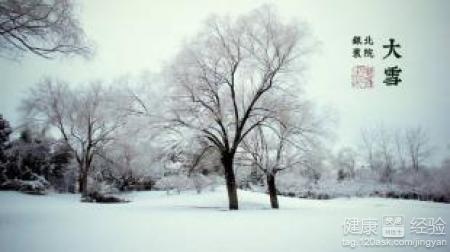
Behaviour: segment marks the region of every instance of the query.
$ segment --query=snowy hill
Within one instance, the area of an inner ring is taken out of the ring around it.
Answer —
[[[450,240],[446,229],[446,235],[419,235],[410,233],[409,222],[413,217],[442,218],[447,224],[450,220],[450,205],[437,203],[402,200],[367,198],[345,198],[329,200],[313,200],[279,197],[281,209],[271,211],[267,195],[252,192],[240,191],[239,196],[241,211],[228,211],[225,188],[219,188],[214,191],[197,194],[189,192],[169,195],[165,192],[137,192],[126,195],[133,202],[125,204],[103,204],[81,203],[79,195],[53,194],[45,196],[34,196],[11,192],[0,192],[0,251],[5,252],[25,251],[48,252],[90,251],[95,252],[110,251],[196,251],[262,252],[277,251],[352,251],[350,247],[342,245],[344,240],[366,238],[382,239],[380,230],[382,217],[388,215],[405,216],[405,239],[417,239]],[[373,219],[380,220],[376,235],[372,236],[359,235],[355,236],[344,235],[344,225],[346,218]],[[412,251],[411,247],[399,247],[385,246],[376,251]],[[431,251],[449,251],[449,246],[435,247]],[[422,247],[419,250],[430,250]]]

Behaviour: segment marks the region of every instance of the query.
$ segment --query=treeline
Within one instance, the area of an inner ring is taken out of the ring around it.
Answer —
[[[299,169],[296,173],[307,175],[299,179],[292,178],[292,174],[287,174],[280,178],[280,194],[299,197],[320,198],[363,196],[370,196],[426,200],[441,202],[450,202],[450,158],[445,159],[439,164],[431,164],[431,159],[437,148],[431,144],[428,132],[420,127],[413,127],[401,129],[389,128],[385,126],[378,126],[361,130],[360,144],[353,147],[344,147],[339,149],[334,153],[330,152],[320,155],[320,159],[312,170]]]

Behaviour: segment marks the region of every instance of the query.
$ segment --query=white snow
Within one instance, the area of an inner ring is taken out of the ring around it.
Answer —
[[[450,205],[437,203],[402,200],[371,198],[344,198],[329,200],[313,200],[279,197],[281,209],[277,210],[270,209],[267,195],[251,192],[239,191],[240,211],[228,211],[225,188],[219,188],[214,191],[198,194],[191,192],[169,195],[165,192],[137,192],[126,195],[133,202],[125,204],[103,204],[81,203],[79,195],[53,194],[42,196],[27,195],[14,192],[0,192],[0,252],[28,251],[33,252],[108,251],[155,251],[159,252],[170,251],[196,252],[211,251],[243,252],[336,251],[352,251],[351,247],[342,247],[342,240],[349,237],[343,235],[343,225],[346,218],[377,218],[381,221],[382,215],[404,215],[407,222],[413,217],[442,217],[448,224],[450,220]],[[398,250],[403,251],[449,251],[449,245],[439,248],[425,249],[383,247],[375,251],[382,251]],[[433,239],[450,240],[446,229],[447,234],[439,236],[423,236],[424,239]],[[407,229],[405,238],[415,238]]]

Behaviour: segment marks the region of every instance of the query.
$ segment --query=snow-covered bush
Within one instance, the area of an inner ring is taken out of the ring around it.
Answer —
[[[110,184],[104,181],[95,181],[94,179],[90,178],[88,180],[88,193],[97,192],[97,193],[106,194],[111,194],[118,193],[119,191],[117,188]]]
[[[164,190],[169,192],[174,190],[175,191],[179,193],[186,190],[191,190],[195,188],[193,180],[185,175],[181,174],[179,175],[172,175],[166,176],[157,181],[155,185],[155,189],[160,190]]]
[[[433,173],[432,180],[429,182],[430,186],[432,192],[447,195],[450,201],[450,166],[442,166],[444,167],[434,170]]]
[[[216,185],[223,183],[223,179],[216,175],[207,176],[197,173],[190,176],[183,174],[172,175],[166,176],[157,181],[154,187],[157,190],[163,190],[168,192],[173,191],[180,193],[181,191],[194,190],[198,193],[202,191],[207,188],[212,188]]]
[[[0,184],[0,190],[11,190],[18,191],[30,194],[41,195],[45,194],[49,186],[49,183],[42,177],[40,177],[35,180],[26,180],[14,179],[10,179]]]
[[[108,203],[119,203],[128,202],[128,201],[114,195],[115,194],[119,192],[117,188],[109,184],[108,184],[104,181],[96,181],[89,177],[88,182],[88,189],[87,194],[83,196],[82,201],[85,202]]]
[[[65,176],[72,158],[70,151],[64,144],[51,138],[47,137],[42,134],[37,134],[29,128],[25,128],[20,134],[19,138],[9,142],[8,146],[2,149],[2,154],[3,158],[0,161],[0,184],[4,184],[3,188],[7,188],[10,190],[17,190],[24,191],[27,187],[26,191],[42,194],[44,190],[54,187],[57,191],[67,191],[63,188],[67,188]]]

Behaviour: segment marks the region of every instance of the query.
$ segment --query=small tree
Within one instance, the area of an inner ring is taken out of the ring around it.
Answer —
[[[338,168],[338,179],[339,181],[343,180],[347,178],[353,179],[355,177],[356,159],[356,154],[354,150],[352,148],[348,147],[343,147],[345,148],[340,149],[338,153],[335,161]]]
[[[374,132],[370,129],[361,129],[361,137],[362,141],[361,148],[362,155],[368,164],[369,168],[373,171],[377,170],[376,149],[376,138]]]
[[[411,128],[406,131],[406,139],[407,149],[409,156],[411,164],[412,169],[417,172],[419,169],[423,161],[430,156],[431,152],[431,148],[429,146],[429,137],[427,133],[420,126],[415,128]]]
[[[270,198],[271,208],[279,208],[276,185],[276,175],[281,171],[292,168],[296,166],[305,166],[308,168],[309,163],[305,161],[305,156],[317,144],[319,134],[324,131],[322,121],[318,119],[308,103],[299,105],[293,97],[295,96],[288,96],[283,97],[283,102],[271,103],[279,109],[276,123],[260,125],[244,140],[242,145],[243,153],[243,159],[250,161],[249,166],[257,166],[266,176],[266,182]]]

